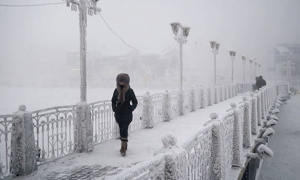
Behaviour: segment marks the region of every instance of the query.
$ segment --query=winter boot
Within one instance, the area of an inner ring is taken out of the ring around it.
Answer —
[[[125,156],[126,155],[127,145],[128,139],[126,138],[121,138],[121,147],[120,152],[122,156]]]

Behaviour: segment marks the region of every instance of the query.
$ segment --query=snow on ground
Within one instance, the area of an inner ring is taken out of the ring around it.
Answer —
[[[300,105],[300,94],[294,96],[285,104],[280,107],[280,112],[277,116],[279,120],[276,126],[274,126],[275,134],[270,140],[268,146],[273,150],[274,154],[273,158],[268,158],[264,160],[260,173],[259,180],[300,180],[300,123],[299,121],[300,113],[299,109]]]
[[[91,166],[100,165],[103,167],[108,166],[117,168],[120,171],[137,163],[151,159],[155,151],[159,150],[163,146],[161,140],[164,135],[169,134],[175,135],[177,138],[177,144],[181,145],[203,128],[203,124],[210,119],[209,116],[212,112],[217,112],[221,118],[230,107],[230,103],[233,102],[238,103],[242,101],[242,95],[223,101],[223,102],[209,106],[204,109],[200,109],[195,112],[189,113],[179,117],[169,122],[156,123],[153,129],[143,129],[133,132],[129,136],[128,149],[126,157],[122,157],[119,152],[120,146],[120,140],[112,140],[96,145],[94,151],[88,154],[82,153],[83,154],[76,153],[50,163],[39,166],[39,170],[35,173],[25,178],[25,180],[34,179],[47,179],[47,175],[55,173],[60,174],[69,170],[76,169],[76,167],[87,165]]]

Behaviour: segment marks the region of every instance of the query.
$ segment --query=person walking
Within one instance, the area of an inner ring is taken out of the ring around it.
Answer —
[[[124,73],[121,73],[117,75],[116,80],[116,87],[113,93],[112,100],[111,98],[112,106],[112,111],[113,109],[115,119],[119,126],[119,130],[121,141],[121,147],[120,152],[122,156],[125,156],[126,154],[127,149],[128,145],[128,128],[131,122],[132,122],[133,116],[132,112],[134,111],[137,106],[138,102],[135,95],[134,91],[130,87],[129,82],[130,84],[130,78],[128,74]]]
[[[262,87],[266,85],[266,81],[264,80],[262,76],[259,76],[257,81],[256,82],[256,86],[258,90]]]

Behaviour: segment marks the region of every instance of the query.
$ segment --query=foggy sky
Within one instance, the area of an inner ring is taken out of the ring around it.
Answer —
[[[256,58],[265,69],[268,64],[263,62],[272,57],[271,51],[274,45],[281,43],[300,43],[300,21],[299,0],[226,0],[103,0],[99,0],[98,5],[102,10],[101,14],[112,29],[130,45],[145,53],[160,53],[172,47],[177,47],[170,25],[171,22],[179,22],[184,25],[191,27],[188,43],[184,45],[184,63],[192,65],[196,63],[203,69],[206,64],[211,65],[213,57],[208,41],[214,40],[220,43],[220,50],[217,58],[219,63],[230,64],[230,57],[228,51],[233,50],[237,52],[236,60],[240,63],[242,54],[251,59]],[[57,73],[54,67],[59,65],[60,60],[65,61],[66,51],[79,51],[79,17],[78,12],[71,11],[65,4],[34,7],[0,7],[0,80],[7,77],[18,78],[33,74],[30,78],[34,78],[38,74],[45,72],[49,73],[48,67],[44,67],[45,62],[53,68],[50,72]],[[110,31],[99,15],[95,16],[88,16],[87,41],[87,51],[99,51],[105,54],[123,54],[132,50]],[[63,2],[60,0],[1,0],[0,4],[23,4],[51,3]]]

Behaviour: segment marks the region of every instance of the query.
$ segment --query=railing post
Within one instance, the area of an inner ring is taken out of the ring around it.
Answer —
[[[228,94],[228,90],[227,85],[224,85],[225,95],[225,100],[227,100],[229,95]]]
[[[178,107],[179,115],[184,115],[184,95],[182,89],[180,92],[179,90],[178,97]]]
[[[74,148],[75,152],[89,152],[93,151],[94,147],[93,138],[93,127],[91,119],[91,113],[89,104],[85,102],[79,102],[76,106],[76,115],[74,125]]]
[[[193,112],[194,112],[196,108],[195,105],[195,94],[194,89],[191,89],[189,95],[189,101],[190,111]]]
[[[248,101],[247,97],[243,97],[244,107],[244,111],[243,128],[243,147],[245,148],[249,148],[251,146],[251,142],[250,138],[251,134],[251,127],[250,114],[251,116],[250,109],[250,101]]]
[[[224,99],[223,92],[223,86],[221,84],[220,89],[220,101],[221,103]]]
[[[204,88],[201,88],[200,91],[200,96],[201,104],[201,108],[205,108],[206,106],[205,97],[204,93],[205,95],[204,90]]]
[[[154,120],[154,114],[153,107],[152,98],[149,92],[145,92],[147,93],[143,96],[143,102],[144,102],[143,106],[142,121],[142,126],[147,129],[149,128],[153,128],[155,123]]]
[[[11,149],[10,172],[14,175],[19,176],[28,175],[36,171],[37,171],[36,150],[32,118],[31,112],[26,112],[26,105],[21,105],[16,113],[14,113],[12,124],[11,143]]]
[[[167,90],[163,96],[163,103],[162,107],[163,117],[163,121],[168,121],[172,120],[171,104],[170,96],[168,91]]]
[[[225,180],[226,176],[226,169],[224,159],[222,155],[223,147],[222,134],[222,130],[221,123],[222,123],[218,118],[218,114],[214,113],[210,114],[211,120],[209,121],[213,122],[212,129],[212,141],[211,164],[211,179],[216,180]]]
[[[261,120],[262,122],[261,117],[261,91],[260,93],[257,89],[255,92],[257,95],[257,124],[260,125],[261,125]]]
[[[184,149],[177,145],[177,140],[175,136],[169,134],[162,136],[162,139],[163,147],[154,153],[154,155],[158,155],[158,154],[162,153],[166,155],[165,158],[166,163],[165,168],[165,175],[164,179],[171,180],[179,180],[186,179],[187,175],[188,175],[186,166],[183,166],[188,163],[187,158],[187,153]]]
[[[258,126],[257,119],[257,96],[253,96],[255,95],[252,93],[251,94],[252,101],[251,116],[251,133],[255,135],[257,134],[257,124]]]
[[[265,113],[265,109],[266,111],[265,106],[265,90],[266,89],[262,88],[261,93],[261,116],[260,114],[261,118],[262,119],[266,119],[264,117]]]
[[[240,167],[242,163],[241,164],[242,156],[242,144],[241,130],[242,132],[241,125],[241,112],[237,107],[236,103],[231,103],[230,106],[231,106],[231,110],[233,110],[234,121],[233,128],[233,139],[232,150],[233,154],[232,165],[234,167]]]
[[[211,94],[211,88],[206,89],[208,90],[207,97],[208,102],[208,106],[212,105]]]

